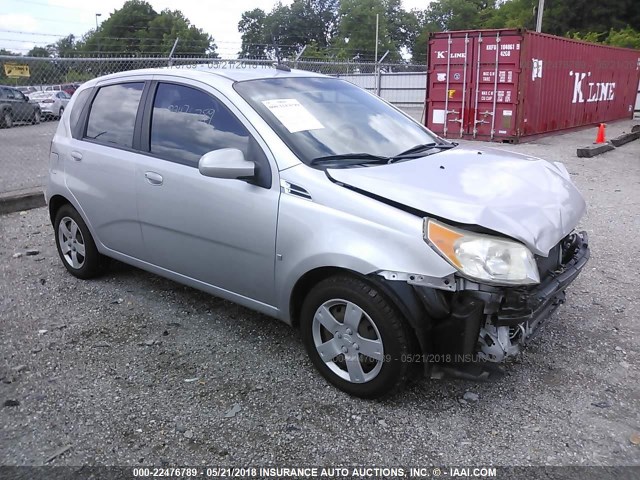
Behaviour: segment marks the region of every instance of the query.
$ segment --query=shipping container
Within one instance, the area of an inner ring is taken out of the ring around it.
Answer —
[[[429,41],[426,125],[433,131],[448,139],[463,138],[509,142],[516,142],[537,136],[593,124],[633,117],[640,74],[640,51],[593,44],[524,30],[497,30],[457,31],[432,34]]]

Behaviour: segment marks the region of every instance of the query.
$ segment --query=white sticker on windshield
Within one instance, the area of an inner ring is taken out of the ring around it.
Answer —
[[[262,102],[285,127],[292,133],[303,131],[319,129],[325,128],[308,110],[295,99],[275,99],[273,100],[267,100]]]

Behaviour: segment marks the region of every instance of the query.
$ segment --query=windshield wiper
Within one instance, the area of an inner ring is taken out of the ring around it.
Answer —
[[[444,144],[432,143],[417,145],[401,153],[390,158],[388,162],[390,164],[399,161],[403,160],[419,158],[427,156],[435,153],[439,153],[439,151],[453,148],[457,146],[457,143]],[[434,149],[439,150],[426,155],[426,151]]]
[[[335,163],[336,166],[349,166],[365,164],[387,164],[391,158],[382,156],[375,155],[368,153],[351,153],[349,154],[332,155],[315,158],[309,163],[312,165],[321,165]]]
[[[458,145],[454,143],[448,144],[440,144],[433,142],[432,143],[422,144],[417,145],[407,150],[393,157],[394,159],[402,157],[434,148],[441,149],[450,149]]]

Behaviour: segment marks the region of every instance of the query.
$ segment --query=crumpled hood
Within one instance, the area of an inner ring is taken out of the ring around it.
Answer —
[[[327,174],[336,181],[438,217],[460,223],[479,225],[519,240],[528,246],[534,253],[546,256],[551,248],[574,229],[586,209],[585,201],[563,168],[540,159],[491,148],[481,150],[457,147],[425,157],[382,166],[340,169],[328,169]]]

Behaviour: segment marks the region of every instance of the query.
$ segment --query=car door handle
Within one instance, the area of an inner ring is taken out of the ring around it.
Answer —
[[[162,185],[163,183],[163,178],[159,173],[149,171],[145,173],[145,177],[150,184],[155,185]]]
[[[81,153],[76,151],[72,151],[71,153],[71,157],[75,160],[77,161],[81,161],[83,157]]]

